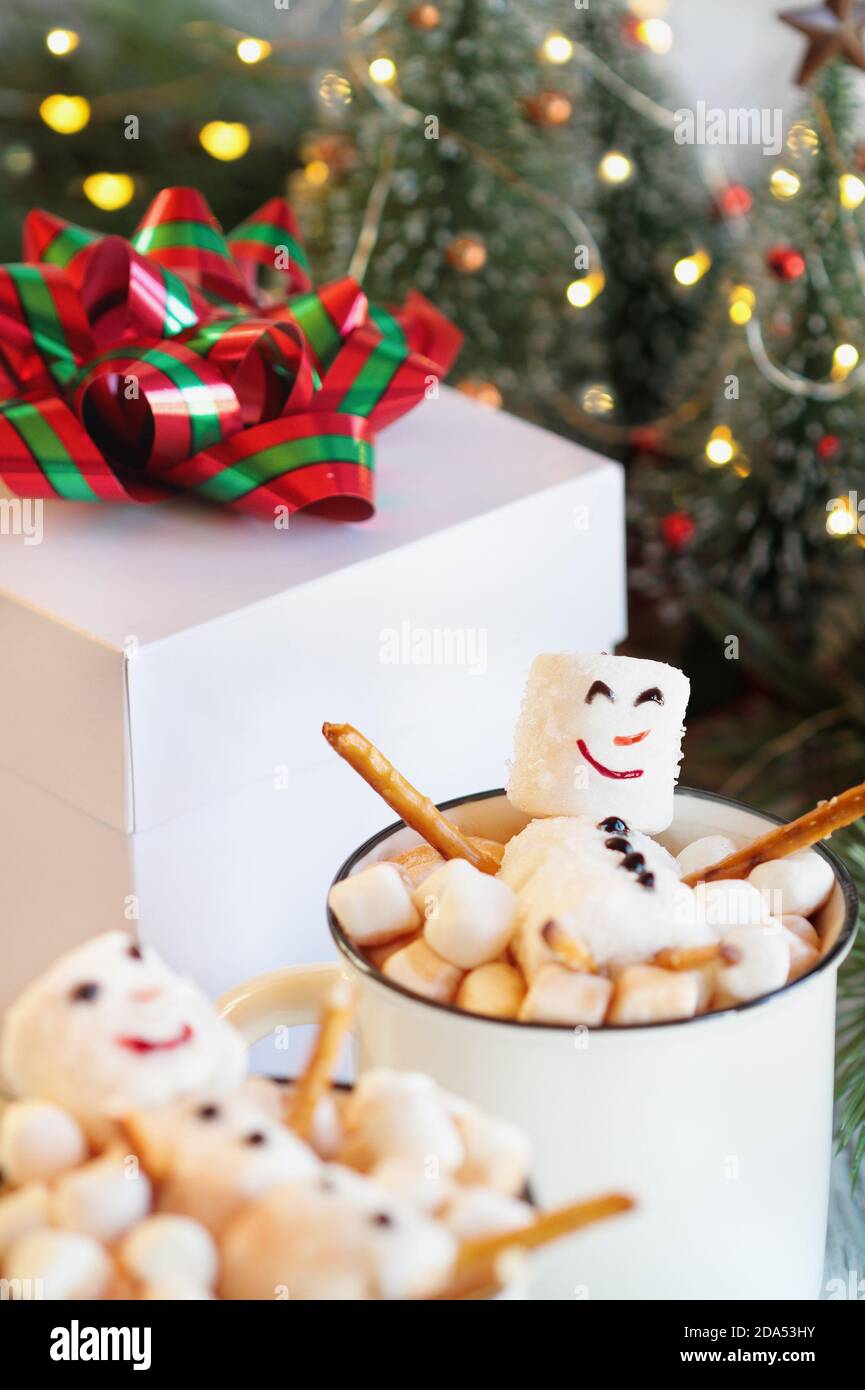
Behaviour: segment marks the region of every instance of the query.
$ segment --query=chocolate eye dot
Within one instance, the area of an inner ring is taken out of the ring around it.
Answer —
[[[638,883],[648,889],[654,888],[655,882],[655,876],[652,872],[648,871],[640,874],[638,878]]]
[[[631,853],[633,847],[629,840],[621,836],[614,836],[609,838],[605,842],[605,848],[625,854]]]
[[[265,1133],[256,1130],[245,1137],[244,1143],[250,1146],[259,1146],[263,1145],[267,1142]]]
[[[137,960],[141,960],[143,956],[141,949],[138,945],[134,944],[128,948],[127,953],[128,957]]]
[[[219,1107],[214,1104],[207,1104],[198,1108],[196,1112],[196,1117],[204,1121],[210,1121],[219,1117],[220,1113]]]
[[[617,817],[608,817],[600,822],[597,827],[605,831],[611,835],[627,835],[629,832],[629,828],[623,820]]]
[[[371,1218],[372,1223],[377,1226],[386,1228],[391,1227],[395,1224],[394,1219],[387,1211],[375,1212]]]
[[[97,997],[100,991],[99,985],[94,982],[83,982],[70,991],[69,998],[74,1002],[91,1002]]]
[[[641,873],[645,867],[645,858],[643,854],[638,852],[634,852],[627,855],[621,862],[621,866],[630,872]]]

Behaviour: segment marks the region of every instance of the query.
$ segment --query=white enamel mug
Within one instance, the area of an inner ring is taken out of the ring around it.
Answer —
[[[356,1027],[359,1069],[382,1066],[428,1072],[443,1085],[529,1132],[536,1152],[530,1183],[541,1208],[611,1190],[627,1191],[638,1200],[635,1212],[584,1232],[539,1256],[533,1295],[552,1299],[812,1299],[818,1296],[824,1258],[831,1158],[836,979],[855,936],[858,906],[855,887],[841,862],[821,846],[835,873],[834,889],[817,922],[824,942],[823,956],[814,971],[766,997],[725,1012],[664,1024],[589,1029],[488,1019],[420,999],[383,977],[348,940],[328,914],[341,963],[278,970],[241,985],[219,1003],[251,1043],[277,1027],[315,1021],[325,992],[338,974],[353,980],[359,999]],[[674,853],[698,837],[719,832],[742,845],[774,823],[769,817],[713,794],[680,788],[676,795],[674,824],[659,838]],[[454,800],[442,808],[467,832],[505,841],[527,823],[499,791]],[[401,822],[367,841],[340,867],[339,879],[419,842]]]

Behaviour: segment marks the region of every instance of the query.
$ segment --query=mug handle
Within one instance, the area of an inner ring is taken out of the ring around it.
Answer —
[[[252,978],[223,995],[216,1003],[217,1011],[239,1031],[249,1047],[268,1036],[278,1027],[293,1027],[318,1022],[327,995],[337,980],[347,977],[339,964],[334,962],[278,969]]]

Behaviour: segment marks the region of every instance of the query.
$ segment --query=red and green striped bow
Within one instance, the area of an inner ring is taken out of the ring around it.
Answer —
[[[148,502],[184,490],[262,518],[309,507],[338,520],[363,520],[373,512],[373,445],[375,433],[411,409],[450,368],[462,344],[460,332],[421,295],[413,292],[396,312],[369,305],[359,286],[347,277],[314,291],[296,217],[284,200],[274,198],[226,237],[198,191],[178,187],[159,193],[129,242],[117,236],[101,236],[36,209],[24,222],[24,263],[0,267],[0,475],[19,496],[88,501]],[[281,294],[259,283],[270,271],[281,277]]]

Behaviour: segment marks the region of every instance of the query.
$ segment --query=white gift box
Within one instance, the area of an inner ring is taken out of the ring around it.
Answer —
[[[327,885],[345,855],[393,815],[322,740],[321,721],[351,721],[367,733],[415,783],[437,799],[502,784],[526,670],[536,651],[579,648],[609,651],[625,632],[623,487],[620,467],[553,435],[446,390],[384,433],[377,444],[378,512],[367,524],[342,525],[300,515],[284,530],[186,499],[137,508],[46,502],[40,525],[13,503],[0,503],[0,876],[4,891],[0,1007],[62,948],[108,928],[128,924],[215,995],[257,971],[331,955],[323,916]]]

